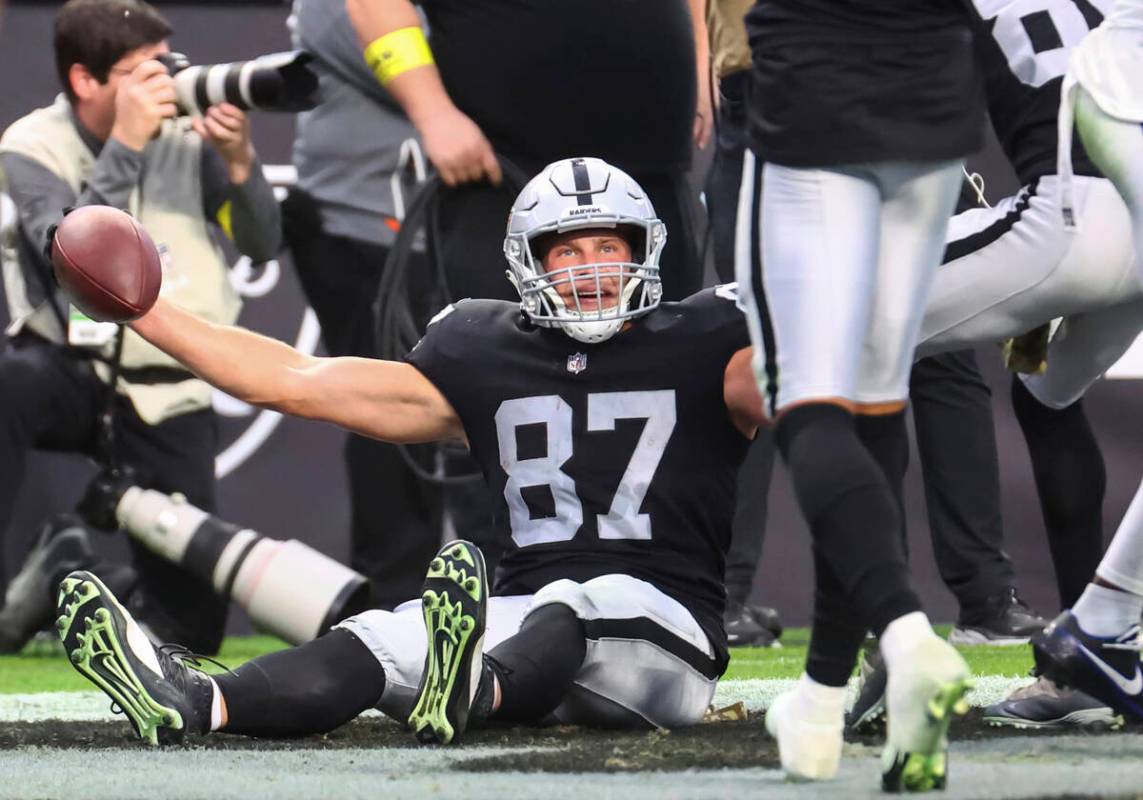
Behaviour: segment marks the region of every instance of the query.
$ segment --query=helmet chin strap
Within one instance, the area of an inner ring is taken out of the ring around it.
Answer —
[[[613,336],[621,329],[625,319],[607,319],[609,320],[565,322],[558,323],[563,331],[570,337],[578,341],[589,344],[594,344],[605,341]]]
[[[618,317],[599,320],[584,320],[577,318],[564,318],[555,322],[560,328],[573,339],[589,344],[594,344],[607,340],[620,331],[630,317],[616,316]],[[642,284],[642,279],[630,278],[624,288],[617,304],[617,312],[621,313],[629,308],[632,297]],[[566,310],[566,303],[561,299],[557,300]]]

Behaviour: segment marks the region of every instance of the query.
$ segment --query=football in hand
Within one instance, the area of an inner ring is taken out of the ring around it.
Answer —
[[[155,244],[145,230],[127,212],[108,206],[83,206],[68,213],[56,229],[51,243],[50,256],[57,281],[77,307],[95,321],[125,323],[144,315],[157,299],[161,283],[161,260]]]

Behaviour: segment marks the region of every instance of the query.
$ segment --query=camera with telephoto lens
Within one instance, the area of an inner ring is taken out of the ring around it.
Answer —
[[[212,105],[228,102],[245,111],[252,110],[296,112],[312,109],[318,104],[318,77],[307,65],[313,60],[312,54],[304,51],[289,51],[265,55],[249,61],[212,65],[192,65],[185,55],[174,52],[157,55],[156,59],[165,66],[175,82],[178,108],[181,114],[200,116]]]

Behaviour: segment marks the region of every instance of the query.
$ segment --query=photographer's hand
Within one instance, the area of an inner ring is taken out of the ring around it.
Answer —
[[[237,185],[244,184],[249,178],[255,158],[255,152],[251,137],[249,119],[241,109],[229,103],[222,103],[207,109],[205,116],[193,120],[192,125],[202,138],[213,145],[226,162],[231,183]]]
[[[156,60],[147,60],[138,65],[130,74],[123,77],[116,92],[116,117],[110,136],[135,151],[142,151],[158,131],[163,119],[175,117],[177,112],[174,82],[163,65]]]

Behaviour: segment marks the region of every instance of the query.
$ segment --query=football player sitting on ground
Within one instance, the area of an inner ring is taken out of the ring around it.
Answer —
[[[467,299],[441,313],[405,363],[357,358],[315,358],[245,330],[206,322],[161,300],[132,326],[139,334],[221,389],[243,400],[393,442],[466,441],[490,485],[503,496],[513,540],[490,589],[479,550],[462,540],[446,545],[430,565],[422,597],[389,612],[377,610],[352,617],[312,643],[255,659],[230,673],[209,677],[189,668],[175,650],[150,644],[121,605],[92,573],[74,572],[61,585],[58,627],[73,665],[124,710],[140,737],[154,743],[215,730],[273,738],[329,731],[374,706],[411,725],[420,740],[448,743],[485,718],[531,723],[549,720],[586,725],[675,727],[700,721],[728,660],[723,615],[723,559],[730,535],[737,470],[761,416],[744,320],[727,289],[704,291],[682,302],[659,305],[658,261],[667,235],[641,188],[629,176],[597,159],[574,159],[553,163],[527,185],[512,210],[505,251],[522,303]]]

